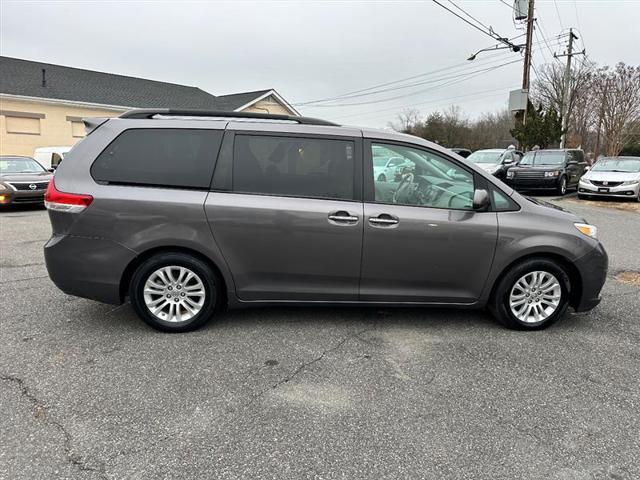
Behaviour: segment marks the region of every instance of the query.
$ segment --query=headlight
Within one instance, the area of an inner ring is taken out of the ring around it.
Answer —
[[[625,186],[637,184],[640,181],[638,180],[631,180],[629,181],[623,181],[621,185]]]
[[[0,183],[0,191],[3,191],[8,190],[8,187],[2,183]]]
[[[580,180],[579,181],[586,184],[592,184],[592,182],[588,179],[584,178],[580,178]]]
[[[507,178],[513,178],[515,174],[515,172],[510,170],[508,170],[506,174]]]
[[[547,177],[556,177],[558,176],[560,172],[558,171],[546,171],[545,173],[544,171],[544,176]]]
[[[580,223],[574,223],[574,225],[579,231],[585,235],[586,235],[595,239],[597,239],[597,227],[592,225]]]

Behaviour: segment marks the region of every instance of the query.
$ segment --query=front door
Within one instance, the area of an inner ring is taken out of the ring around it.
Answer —
[[[365,301],[456,303],[470,304],[478,299],[484,287],[492,264],[497,238],[497,218],[495,212],[475,212],[471,206],[476,178],[470,169],[441,154],[401,144],[366,141],[365,146],[365,193],[363,253],[360,298]],[[404,159],[406,166],[396,179],[381,182],[374,178],[371,166],[371,147],[385,147]]]
[[[214,178],[214,191],[209,194],[205,206],[207,217],[214,237],[231,271],[238,297],[246,301],[274,300],[315,301],[322,300],[357,301],[361,254],[363,209],[361,198],[357,163],[361,160],[359,139],[310,137],[267,134],[236,133],[231,146],[226,136]],[[218,177],[223,185],[215,185]]]

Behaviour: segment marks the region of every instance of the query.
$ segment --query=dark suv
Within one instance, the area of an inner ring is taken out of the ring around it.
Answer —
[[[511,167],[506,174],[506,183],[518,190],[552,190],[563,196],[569,188],[577,188],[580,179],[586,171],[587,163],[584,158],[584,152],[579,149],[550,149],[546,150],[535,150],[527,152],[517,166]]]
[[[220,112],[153,110],[124,113],[120,118],[87,120],[88,135],[67,154],[45,196],[54,234],[44,247],[47,267],[52,281],[67,293],[119,305],[128,297],[139,316],[153,327],[167,331],[184,331],[203,325],[218,309],[265,305],[428,305],[476,308],[488,306],[506,326],[523,329],[543,328],[562,317],[569,305],[581,312],[597,306],[607,267],[607,257],[593,226],[572,214],[524,198],[480,168],[436,144],[409,135],[339,126],[328,122],[300,117]],[[374,152],[387,149],[403,161],[399,177],[379,180],[375,175]]]

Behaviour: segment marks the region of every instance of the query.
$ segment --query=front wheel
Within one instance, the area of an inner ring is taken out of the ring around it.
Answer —
[[[508,328],[522,330],[536,330],[545,328],[552,324],[564,315],[568,307],[570,287],[570,280],[564,269],[556,263],[547,259],[531,259],[517,265],[507,272],[497,285],[490,303],[490,308],[498,320]]]
[[[381,182],[386,182],[386,176],[384,174],[380,174],[378,177],[378,181]]]
[[[567,178],[563,175],[560,179],[557,189],[557,193],[562,196],[564,196],[567,192]]]
[[[199,259],[183,253],[162,253],[145,261],[136,269],[130,284],[130,297],[132,306],[140,318],[149,325],[156,329],[167,332],[183,332],[197,329],[206,323],[213,315],[218,296],[217,279],[210,267]]]

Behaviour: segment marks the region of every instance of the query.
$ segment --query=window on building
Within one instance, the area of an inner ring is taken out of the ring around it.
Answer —
[[[290,196],[352,200],[354,195],[354,142],[346,140],[276,136],[235,135],[232,180],[233,190],[238,192]]]
[[[72,136],[76,138],[81,138],[85,136],[85,131],[84,124],[80,121],[73,121],[72,120],[71,125]]]
[[[23,116],[14,116],[6,115],[5,120],[6,132],[12,134],[18,134],[41,135],[41,129],[40,118],[35,118]]]

